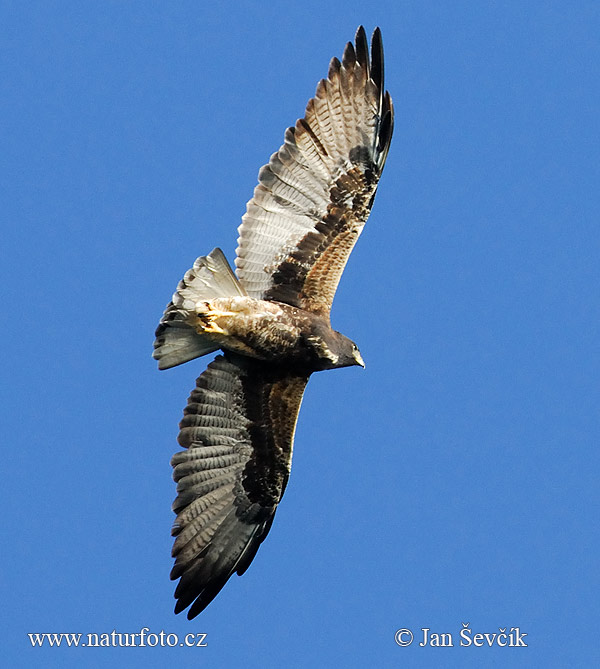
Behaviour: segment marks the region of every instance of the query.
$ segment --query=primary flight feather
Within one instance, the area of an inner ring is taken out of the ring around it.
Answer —
[[[217,350],[223,350],[197,380],[180,423],[179,444],[184,448],[171,459],[178,493],[173,506],[175,513],[172,579],[180,579],[175,592],[177,613],[187,608],[190,620],[202,611],[215,597],[233,573],[244,573],[268,532],[289,477],[295,427],[304,390],[312,372],[364,363],[354,342],[331,328],[329,316],[334,294],[349,255],[369,215],[393,132],[393,103],[384,88],[383,53],[380,29],[373,32],[370,55],[364,28],[358,28],[354,44],[347,43],[341,63],[336,57],[331,62],[327,79],[320,81],[302,119],[286,131],[284,144],[259,171],[259,182],[240,225],[235,274],[218,248],[197,260],[178,286],[157,328],[154,355],[163,370]]]

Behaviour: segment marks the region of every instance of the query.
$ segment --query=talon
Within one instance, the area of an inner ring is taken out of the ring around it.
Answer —
[[[210,308],[209,304],[205,302],[206,303],[201,303],[207,305],[208,308],[201,311],[197,312],[198,317],[203,318],[210,319],[210,320],[223,317],[232,317],[237,315],[236,313],[228,311],[222,311],[214,308]],[[200,303],[195,307],[198,309]]]
[[[196,306],[197,311],[196,315],[201,324],[201,331],[210,334],[226,335],[229,333],[217,324],[216,321],[221,318],[234,316],[237,314],[227,311],[222,311],[218,309],[212,308],[209,302],[199,302]]]
[[[204,326],[203,331],[207,333],[223,334],[226,335],[226,331],[217,325],[212,321],[210,321]]]

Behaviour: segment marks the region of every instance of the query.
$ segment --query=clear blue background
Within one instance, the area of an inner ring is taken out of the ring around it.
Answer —
[[[592,666],[598,645],[599,258],[599,4],[595,2],[305,1],[301,2],[2,2],[0,100],[3,333],[1,385],[3,472],[0,494],[3,528],[0,651],[6,666],[232,666],[265,667]],[[373,213],[344,274],[333,310],[334,326],[357,341],[368,366],[313,376],[300,414],[292,477],[269,538],[242,579],[235,575],[206,612],[192,622],[172,613],[170,505],[175,493],[169,464],[183,407],[204,359],[161,374],[150,357],[154,328],[177,282],[196,257],[220,245],[232,261],[239,222],[261,166],[282,142],[284,129],[299,117],[328,65],[361,23],[383,29],[389,87],[396,105],[396,131]],[[171,633],[207,632],[207,648],[31,649],[26,632],[138,632],[143,627]],[[519,626],[527,635],[528,648],[460,648],[458,634],[464,621],[477,633]],[[424,628],[455,635],[453,648],[397,647],[395,630]]]

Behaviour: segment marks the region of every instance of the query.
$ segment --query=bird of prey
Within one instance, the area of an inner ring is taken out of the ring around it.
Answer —
[[[178,494],[172,508],[175,512],[172,580],[177,580],[175,614],[189,607],[187,615],[191,620],[213,600],[234,572],[244,574],[270,529],[290,473],[295,427],[304,389],[312,372],[364,363],[354,342],[331,328],[330,309],[343,269],[368,217],[387,155],[393,130],[393,104],[384,87],[383,51],[380,29],[373,32],[370,54],[364,29],[359,27],[354,42],[346,45],[341,62],[332,58],[327,78],[320,81],[303,117],[285,132],[284,144],[259,171],[258,183],[240,224],[235,274],[218,248],[197,260],[180,283],[157,328],[154,354],[160,369],[167,369],[217,350],[222,351],[201,374],[185,408],[178,439],[183,449],[171,458]]]

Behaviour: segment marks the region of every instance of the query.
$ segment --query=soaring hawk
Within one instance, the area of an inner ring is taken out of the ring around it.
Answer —
[[[244,573],[268,533],[289,477],[295,428],[302,397],[310,375],[316,371],[363,364],[357,345],[330,327],[330,309],[343,269],[368,217],[390,145],[394,114],[390,94],[384,90],[383,50],[380,29],[373,32],[370,54],[364,29],[359,26],[354,43],[347,43],[341,62],[333,57],[327,78],[320,81],[302,119],[286,131],[283,145],[259,171],[258,182],[241,223],[234,274],[219,248],[197,259],[180,283],[157,328],[154,355],[163,370],[217,350],[222,351],[198,378],[180,423],[179,444],[184,448],[171,459],[178,493],[173,508],[175,513],[172,579],[180,579],[176,589],[176,614],[190,606],[187,616],[191,620],[211,602],[234,572]]]

